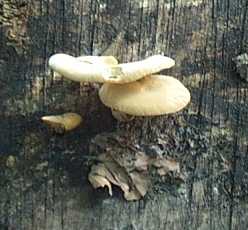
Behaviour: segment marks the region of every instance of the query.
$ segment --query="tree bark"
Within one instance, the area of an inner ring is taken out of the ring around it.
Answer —
[[[229,1],[204,0],[194,1],[141,1],[51,0],[32,0],[26,1],[4,0],[0,4],[0,96],[1,100],[0,149],[0,228],[9,229],[136,229],[248,229],[247,205],[244,201],[247,196],[248,176],[246,163],[247,157],[247,129],[248,113],[246,97],[248,85],[240,80],[231,59],[238,55],[241,47],[242,51],[247,51],[247,18],[247,4],[241,0]],[[192,101],[188,108],[176,115],[147,118],[139,118],[129,123],[120,123],[114,120],[108,108],[104,107],[98,97],[99,84],[79,84],[57,77],[49,70],[47,62],[50,55],[61,52],[76,55],[113,55],[121,62],[139,60],[153,54],[160,53],[174,58],[177,64],[174,68],[162,73],[174,76],[183,82],[191,91]],[[178,184],[174,176],[162,177],[151,175],[151,185],[145,197],[135,202],[127,202],[123,197],[123,193],[118,187],[114,187],[113,197],[108,196],[107,189],[94,190],[88,181],[88,174],[98,155],[109,149],[114,152],[118,150],[122,155],[135,154],[134,150],[138,146],[147,154],[161,154],[180,163],[180,169],[184,179],[183,183]],[[58,135],[43,125],[40,120],[41,115],[65,113],[63,112],[77,112],[83,116],[83,124],[73,132]],[[119,141],[125,139],[125,144]]]

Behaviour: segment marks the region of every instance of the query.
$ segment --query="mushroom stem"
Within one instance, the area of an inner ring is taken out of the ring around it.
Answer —
[[[134,119],[134,116],[130,115],[120,111],[113,109],[111,109],[112,114],[115,119],[121,122],[128,122]]]

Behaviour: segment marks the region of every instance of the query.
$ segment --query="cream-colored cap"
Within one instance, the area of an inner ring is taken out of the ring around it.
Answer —
[[[156,75],[151,75],[151,76],[143,78],[141,80],[125,84],[113,84],[107,83],[103,84],[99,92],[100,99],[105,105],[113,109],[126,113],[130,115],[141,116],[150,116],[174,113],[182,109],[189,103],[190,99],[190,93],[186,87],[178,80],[170,76]]]
[[[56,54],[51,56],[49,60],[49,65],[54,71],[71,80],[79,82],[98,82],[102,83],[106,82],[120,84],[131,82],[138,80],[148,75],[156,73],[164,69],[168,69],[175,65],[175,61],[171,58],[160,55],[155,55],[148,58],[140,61],[127,63],[117,64],[118,62],[114,57],[110,56],[83,56],[78,58],[65,54]]]
[[[59,132],[64,131],[69,131],[74,129],[79,126],[82,121],[82,117],[79,114],[75,113],[66,113],[61,115],[57,115],[43,116],[41,119],[42,121]]]
[[[121,70],[120,69],[121,74],[115,76],[110,78],[108,82],[121,84],[135,81],[140,79],[148,75],[154,74],[164,69],[167,69],[172,67],[175,65],[175,61],[172,59],[168,57],[160,55],[154,55],[143,60],[134,62],[118,64],[118,66]]]
[[[71,80],[79,82],[106,82],[114,76],[122,74],[120,67],[118,67],[118,65],[111,67],[102,63],[104,61],[103,60],[93,64],[88,61],[88,63],[84,61],[82,61],[82,56],[81,58],[77,58],[66,54],[56,54],[52,56],[51,56],[49,60],[49,64],[50,68],[54,70],[54,71]],[[92,56],[91,61],[94,59]]]

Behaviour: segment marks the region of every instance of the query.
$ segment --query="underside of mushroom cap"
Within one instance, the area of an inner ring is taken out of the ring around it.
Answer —
[[[165,114],[174,113],[182,109],[189,103],[190,99],[190,94],[187,88],[178,80],[170,76],[156,75],[151,75],[151,76],[143,78],[135,82],[124,84],[118,84],[104,83],[100,90],[99,94],[101,101],[107,106],[113,109],[126,113],[130,115],[141,116],[152,116]]]

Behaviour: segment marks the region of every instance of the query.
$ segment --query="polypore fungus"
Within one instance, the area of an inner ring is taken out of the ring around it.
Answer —
[[[59,115],[43,116],[41,119],[41,120],[55,130],[56,132],[61,133],[72,130],[78,127],[82,121],[82,117],[78,114],[74,113],[64,113],[66,114]]]
[[[153,116],[165,114],[174,113],[182,109],[189,103],[190,99],[190,94],[187,88],[178,80],[170,76],[156,75],[152,75],[141,79],[137,81],[125,84],[116,84],[104,83],[100,90],[99,94],[101,101],[108,107],[126,114],[136,116]]]

